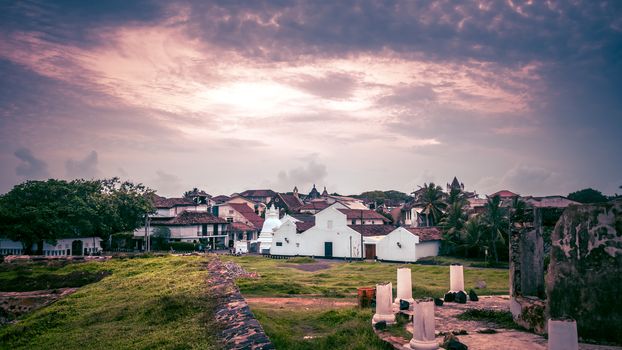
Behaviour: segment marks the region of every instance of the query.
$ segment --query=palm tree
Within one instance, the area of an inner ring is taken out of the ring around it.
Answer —
[[[445,214],[438,224],[443,230],[444,235],[443,240],[444,245],[446,245],[445,252],[453,252],[454,248],[461,245],[463,242],[461,235],[462,230],[468,217],[466,213],[463,209],[464,205],[464,201],[456,201],[449,205]]]
[[[464,249],[465,255],[467,257],[469,256],[469,252],[475,249],[480,252],[482,248],[486,248],[485,244],[486,240],[483,236],[484,230],[483,230],[481,217],[479,215],[475,215],[468,219],[462,228],[460,233],[462,242],[460,248]]]
[[[504,231],[507,226],[504,210],[501,206],[501,200],[499,196],[496,196],[489,198],[486,204],[486,214],[484,219],[490,236],[490,244],[495,262],[498,263],[497,242],[505,243],[504,236]]]
[[[441,187],[432,183],[426,184],[421,188],[421,192],[419,196],[416,200],[416,204],[421,205],[423,208],[422,212],[426,217],[426,226],[431,226],[430,216],[433,220],[432,223],[438,223],[442,214],[442,210],[446,207],[446,203],[444,201],[444,194]]]

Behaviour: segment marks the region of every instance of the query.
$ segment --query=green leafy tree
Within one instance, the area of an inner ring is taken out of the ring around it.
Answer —
[[[463,244],[462,230],[468,217],[464,209],[464,201],[460,201],[458,200],[449,205],[445,213],[440,221],[439,225],[443,231],[442,250],[444,254],[453,254],[457,253],[457,248]]]
[[[425,215],[426,221],[426,226],[431,226],[436,224],[439,222],[446,204],[444,200],[444,193],[441,187],[432,183],[424,184],[415,203],[423,207],[422,213]]]
[[[464,256],[469,257],[473,256],[478,257],[481,255],[482,250],[487,248],[488,244],[485,235],[486,229],[482,222],[480,215],[474,215],[466,221],[461,230],[461,242],[459,249],[464,251]]]
[[[587,188],[574,192],[573,192],[568,195],[568,199],[578,202],[583,203],[596,203],[605,202],[609,199],[599,191],[591,188]]]
[[[152,240],[153,245],[155,250],[164,250],[168,249],[168,243],[170,238],[171,232],[169,228],[165,226],[156,226],[153,231]]]
[[[501,205],[501,200],[499,196],[495,196],[488,199],[485,207],[486,209],[484,220],[489,237],[489,243],[495,263],[499,263],[499,257],[496,245],[501,244],[505,245],[506,230],[508,226],[504,209]]]
[[[25,252],[31,254],[33,245],[37,244],[37,253],[42,254],[43,242],[55,243],[58,238],[98,236],[106,240],[112,233],[133,230],[141,225],[144,215],[154,210],[148,195],[154,193],[143,186],[121,181],[115,178],[107,180],[75,180],[70,182],[52,179],[45,181],[28,181],[16,186],[5,195],[0,196],[0,233],[10,239],[22,242]]]

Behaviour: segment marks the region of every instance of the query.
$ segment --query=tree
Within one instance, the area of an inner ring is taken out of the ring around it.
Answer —
[[[462,235],[462,231],[465,223],[468,217],[464,209],[464,201],[456,201],[449,205],[445,214],[440,221],[439,224],[443,231],[443,252],[446,254],[451,254],[456,253],[457,247],[461,246],[463,242]]]
[[[168,242],[170,238],[171,232],[169,228],[165,226],[154,226],[154,232],[152,238],[153,245],[156,250],[165,250]]]
[[[573,192],[568,195],[568,199],[578,202],[583,203],[596,203],[605,202],[609,199],[599,191],[591,188],[587,188],[574,192]]]
[[[190,198],[190,199],[197,194],[197,193],[201,191],[197,188],[195,187],[191,190],[185,191],[183,195],[184,198]]]
[[[484,218],[485,225],[489,235],[489,244],[491,248],[493,257],[498,264],[499,261],[497,250],[497,244],[501,243],[505,244],[504,233],[507,226],[504,210],[501,206],[501,200],[498,195],[491,198],[489,198],[486,204],[486,212]]]
[[[439,222],[444,209],[447,205],[444,201],[444,194],[441,187],[432,183],[424,184],[415,203],[423,207],[422,213],[425,214],[426,220],[426,226],[430,226]]]
[[[476,256],[480,255],[482,248],[485,249],[487,248],[487,241],[484,235],[485,229],[482,222],[480,215],[474,215],[466,221],[465,225],[461,228],[461,244],[459,247],[460,250],[464,250],[465,257],[469,257],[474,250],[476,252]]]
[[[16,186],[5,195],[0,196],[0,233],[15,241],[21,241],[26,253],[31,254],[33,245],[37,243],[37,253],[42,254],[43,242],[54,243],[60,238],[98,236],[106,240],[111,233],[126,231],[132,231],[141,225],[144,214],[153,211],[153,206],[149,197],[153,192],[141,185],[136,185],[113,178],[108,180],[75,180],[70,182],[52,179],[45,181],[28,181]]]

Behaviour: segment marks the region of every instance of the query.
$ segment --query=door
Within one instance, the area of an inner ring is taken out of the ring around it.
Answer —
[[[334,257],[333,256],[333,242],[325,242],[325,257],[330,258]]]
[[[368,259],[375,259],[376,255],[376,245],[374,244],[365,244],[365,258]]]
[[[72,255],[77,256],[82,255],[83,253],[83,242],[80,240],[74,240],[72,243]]]

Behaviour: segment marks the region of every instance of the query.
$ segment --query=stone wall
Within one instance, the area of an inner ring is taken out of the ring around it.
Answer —
[[[208,282],[209,294],[216,303],[215,312],[215,318],[220,329],[219,337],[223,344],[225,349],[254,349],[261,350],[274,349],[273,345],[252,313],[248,305],[235,284],[235,277],[257,277],[256,275],[248,274],[236,264],[229,262],[224,265],[216,255],[210,257],[207,268],[209,272]]]
[[[622,343],[622,333],[620,329],[622,322],[622,200],[596,205],[572,206],[566,209],[557,224],[551,235],[551,259],[546,280],[546,288],[548,303],[548,313],[551,318],[571,318],[577,321],[578,330],[580,338]]]

